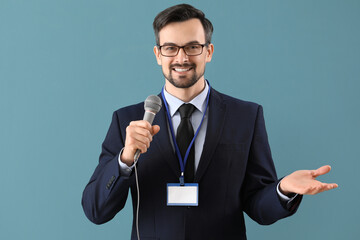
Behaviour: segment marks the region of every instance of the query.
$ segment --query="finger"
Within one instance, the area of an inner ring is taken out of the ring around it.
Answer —
[[[318,193],[326,191],[331,190],[338,187],[338,185],[336,184],[326,184],[322,187],[321,191],[318,192]]]
[[[137,144],[137,149],[140,150],[140,151],[142,154],[147,152],[148,146],[148,145],[140,143],[139,141]]]
[[[144,132],[140,130],[140,132],[142,132],[145,134],[135,134],[132,136],[135,141],[133,142],[142,144],[146,145],[147,149],[150,145],[151,140],[152,142],[152,136],[149,131],[145,132]]]
[[[330,190],[338,187],[338,184],[334,183],[329,183],[331,184],[327,184],[327,189]]]
[[[126,149],[128,154],[127,153],[127,157],[129,153],[131,155],[135,154],[135,153],[138,149],[142,152],[146,152],[147,148],[148,148],[148,144],[145,142],[140,141],[134,138],[130,140],[128,140],[125,144],[125,148],[124,153]]]
[[[138,135],[148,138],[151,142],[152,140],[152,133],[151,135],[152,128],[149,129],[151,130],[145,129],[147,128],[138,127],[134,127],[132,130],[134,134],[135,135],[133,136]]]
[[[135,126],[145,128],[149,130],[150,132],[151,128],[151,124],[147,121],[143,120],[138,120],[140,121],[134,121],[130,122],[129,126],[130,125],[131,126]]]
[[[315,170],[312,170],[312,176],[316,178],[317,177],[321,175],[323,175],[329,172],[330,172],[331,168],[331,166],[330,165],[327,165],[323,166]]]
[[[310,195],[314,195],[319,193],[333,189],[338,187],[339,186],[335,183],[329,183],[331,184],[325,183],[320,184],[322,185],[313,188],[309,193]]]
[[[127,129],[127,133],[126,138],[125,145],[134,145],[138,142],[140,142],[143,144],[149,145],[149,144],[152,140],[152,136],[148,130],[140,128],[132,128],[130,125]]]
[[[136,149],[140,149],[142,148],[137,148],[138,146],[138,144],[145,145],[148,147],[149,147],[150,143],[152,140],[152,136],[150,132],[146,129],[139,127],[135,126],[131,126],[129,125],[126,130],[126,135],[125,146],[127,146],[134,150],[135,151]]]

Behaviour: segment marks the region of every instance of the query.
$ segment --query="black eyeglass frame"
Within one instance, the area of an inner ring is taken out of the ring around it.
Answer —
[[[172,45],[168,44],[164,45],[157,45],[157,46],[159,49],[161,55],[167,57],[173,57],[177,56],[181,48],[184,52],[187,56],[197,56],[202,54],[203,53],[203,49],[206,45],[207,48],[209,45],[209,43],[202,44],[194,43],[193,44],[189,44],[182,46]],[[186,53],[185,47],[190,46],[192,46],[195,45],[201,46],[201,52],[198,54],[194,54],[196,55],[190,54],[190,55]],[[178,48],[176,54],[174,55],[164,55],[161,50],[162,46],[163,47],[166,46],[176,47]]]

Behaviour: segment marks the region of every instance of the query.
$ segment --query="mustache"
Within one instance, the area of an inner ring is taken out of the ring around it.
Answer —
[[[188,67],[195,68],[196,66],[196,64],[192,63],[193,64],[187,63],[183,64],[172,64],[171,63],[170,68],[180,67],[181,68],[190,68]]]

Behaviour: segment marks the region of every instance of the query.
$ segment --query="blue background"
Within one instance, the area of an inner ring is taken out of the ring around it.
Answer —
[[[157,13],[180,1],[85,1],[39,1],[0,0],[0,159],[0,239],[129,239],[132,219],[131,202],[110,222],[100,226],[94,225],[86,219],[81,206],[81,194],[97,164],[102,142],[108,129],[113,111],[121,107],[142,101],[149,95],[159,93],[165,80],[153,55],[154,38],[151,23]],[[299,169],[312,169],[329,163],[334,170],[320,180],[339,183],[338,189],[315,196],[305,196],[298,212],[292,217],[268,226],[260,226],[247,217],[248,239],[357,239],[360,234],[359,222],[360,212],[358,205],[360,194],[357,176],[359,171],[360,101],[360,0],[247,1],[223,1],[207,0],[187,2],[203,10],[214,25],[213,42],[215,46],[213,61],[207,65],[206,77],[215,89],[241,99],[258,102],[263,105],[272,152],[279,177]]]

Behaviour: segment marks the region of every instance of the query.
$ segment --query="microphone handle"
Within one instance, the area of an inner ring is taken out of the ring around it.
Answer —
[[[152,126],[152,123],[154,119],[156,114],[150,111],[148,111],[146,110],[144,114],[143,120],[148,121]],[[134,159],[135,165],[140,155],[141,152],[138,148],[134,156]]]

